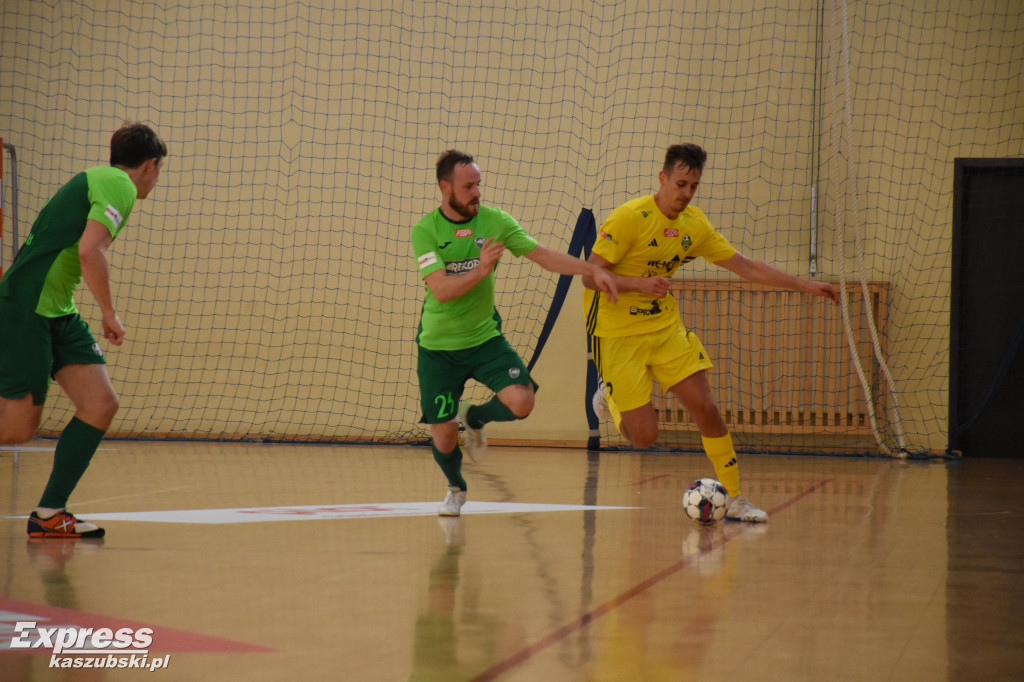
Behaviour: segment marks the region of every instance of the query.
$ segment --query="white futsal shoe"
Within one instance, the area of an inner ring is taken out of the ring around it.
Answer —
[[[767,513],[753,505],[746,497],[739,495],[735,497],[729,497],[727,504],[726,520],[756,523],[765,523],[768,519]]]
[[[468,411],[474,405],[468,402],[464,402],[460,404],[458,415],[459,422],[464,426],[466,436],[465,440],[466,452],[472,461],[480,463],[487,453],[487,440],[482,427],[477,429],[471,428],[468,423]]]
[[[603,421],[612,421],[612,415],[607,400],[607,396],[606,387],[603,380],[599,379],[596,391],[592,397],[592,406],[596,416]]]
[[[460,516],[462,507],[465,503],[467,498],[467,492],[456,487],[449,487],[447,495],[445,499],[438,508],[438,516]]]

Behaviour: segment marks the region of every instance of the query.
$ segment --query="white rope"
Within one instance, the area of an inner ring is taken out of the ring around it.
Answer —
[[[863,229],[858,206],[859,196],[852,135],[853,120],[849,57],[849,42],[846,0],[837,0],[833,0],[832,6],[833,20],[832,40],[834,53],[836,39],[841,37],[840,60],[840,69],[843,79],[843,91],[844,97],[842,135],[847,164],[848,195],[852,205],[850,209],[854,231],[857,274],[861,288],[867,322],[874,352],[890,395],[892,421],[898,448],[895,453],[886,445],[876,418],[873,397],[858,354],[851,329],[849,304],[846,289],[845,267],[841,265],[845,258],[845,205],[837,204],[835,214],[836,237],[840,256],[840,292],[844,331],[846,336],[851,357],[865,395],[868,413],[874,437],[882,452],[893,457],[907,457],[903,425],[895,385],[881,347],[874,319],[873,307],[868,287],[864,260]],[[837,1],[842,3],[841,15],[837,7]],[[842,28],[837,27],[841,19]]]

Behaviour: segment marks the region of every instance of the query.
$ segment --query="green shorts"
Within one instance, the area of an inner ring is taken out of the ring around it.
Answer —
[[[0,355],[0,396],[16,401],[31,392],[34,405],[44,405],[51,378],[64,366],[72,364],[106,364],[100,348],[84,320],[77,314],[51,318],[41,316],[20,306],[10,299],[0,297]]]
[[[486,386],[495,393],[508,386],[516,384],[532,385],[536,389],[537,385],[532,379],[523,361],[502,335],[471,348],[455,351],[435,351],[419,347],[417,372],[420,386],[422,417],[420,421],[427,424],[443,423],[456,418],[460,400],[468,379],[473,378]]]

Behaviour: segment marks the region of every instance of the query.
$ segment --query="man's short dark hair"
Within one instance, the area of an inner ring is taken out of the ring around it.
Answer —
[[[474,163],[474,158],[470,155],[455,149],[450,149],[443,152],[439,157],[436,166],[436,173],[438,182],[443,181],[451,181],[456,166],[461,165]]]
[[[110,142],[110,165],[128,168],[136,168],[153,157],[159,160],[167,156],[167,149],[166,145],[149,126],[141,123],[131,123],[123,126],[114,133]]]
[[[681,164],[686,168],[703,172],[703,168],[707,158],[707,152],[700,146],[694,143],[685,143],[670,146],[666,153],[663,170],[666,174],[670,174],[677,166]]]

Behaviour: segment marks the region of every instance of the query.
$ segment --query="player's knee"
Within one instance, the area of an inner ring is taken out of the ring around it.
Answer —
[[[120,405],[119,397],[115,393],[111,398],[109,402],[107,403],[106,408],[111,419],[115,416],[119,409]]]
[[[108,422],[112,421],[119,408],[119,399],[115,392],[103,397],[91,406],[100,420]]]
[[[16,445],[25,443],[31,440],[37,431],[39,425],[38,420],[30,420],[25,422],[10,424],[11,423],[0,426],[0,444],[11,445]]]
[[[458,444],[458,428],[453,421],[443,425],[435,425],[432,429],[432,439],[434,447],[440,452],[446,454],[452,452]]]
[[[638,426],[634,425],[624,430],[624,434],[637,449],[646,449],[653,445],[657,439],[658,435],[658,431],[656,425],[652,427],[648,426]]]
[[[87,403],[76,406],[76,417],[88,424],[104,431],[108,430],[119,408],[119,400],[116,393],[109,393],[95,397]]]
[[[532,412],[535,402],[535,394],[531,386],[526,385],[518,384],[506,388],[499,392],[497,396],[498,400],[507,412],[507,418],[522,419],[526,417]]]
[[[452,452],[458,444],[457,438],[439,437],[433,437],[433,446],[442,454],[447,454]]]
[[[435,447],[442,453],[449,453],[453,451],[458,444],[458,430],[456,429],[451,432],[446,430],[442,432],[434,432],[432,439]]]
[[[11,445],[26,443],[34,437],[39,428],[41,421],[41,407],[27,407],[27,398],[20,403],[0,400],[0,444]]]
[[[644,432],[633,437],[631,441],[636,448],[641,449],[647,449],[655,443],[658,434],[655,430],[654,432]]]
[[[514,401],[508,406],[510,410],[517,419],[522,419],[528,416],[533,410],[535,403],[535,396],[533,392],[519,394]]]

